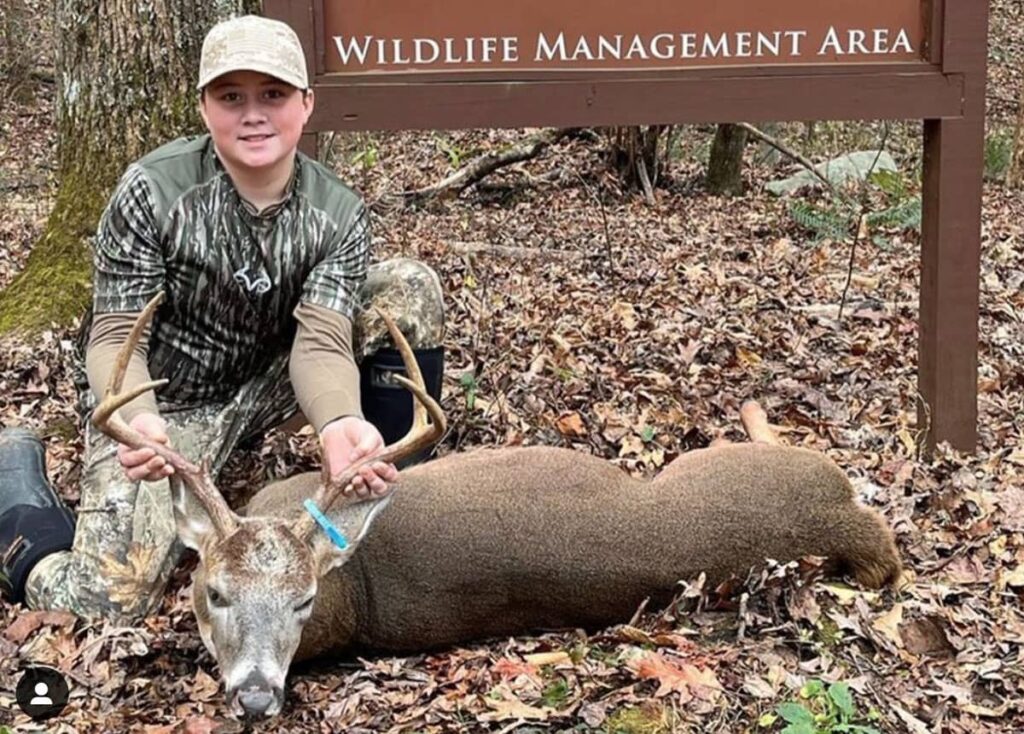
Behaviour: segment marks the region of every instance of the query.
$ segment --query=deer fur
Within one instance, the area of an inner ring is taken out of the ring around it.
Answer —
[[[333,547],[322,532],[302,541],[291,532],[305,499],[316,494],[321,478],[313,472],[268,485],[252,499],[232,536],[220,540],[199,508],[180,495],[179,535],[202,556],[193,582],[193,604],[203,640],[219,662],[229,701],[238,713],[273,715],[281,709],[288,667],[295,660],[367,649],[390,652],[418,651],[472,640],[559,628],[597,628],[628,620],[645,598],[655,607],[669,602],[677,582],[704,573],[712,584],[746,572],[769,558],[784,562],[810,555],[827,557],[827,571],[848,576],[873,589],[897,581],[902,567],[891,535],[880,514],[858,504],[846,475],[823,453],[756,441],[697,450],[680,456],[650,482],[634,479],[604,460],[567,449],[548,447],[483,449],[449,456],[403,470],[394,491],[384,499],[357,501],[344,498],[327,513],[351,541],[345,552]],[[211,585],[234,599],[229,609],[213,609],[208,598]]]
[[[567,449],[547,447],[488,449],[453,455],[404,470],[389,507],[381,513],[350,563],[324,576],[295,658],[299,660],[356,647],[405,652],[539,629],[577,627],[596,628],[628,620],[645,598],[667,604],[678,581],[705,573],[712,584],[743,573],[770,557],[783,562],[813,555],[829,557],[834,572],[848,573],[864,586],[879,587],[896,580],[901,566],[891,534],[878,513],[857,504],[847,476],[821,452],[752,442],[699,450],[680,456],[650,482],[633,479],[606,461]],[[316,488],[316,476],[305,474],[266,487],[249,503],[246,516],[289,517]],[[196,613],[203,618],[202,573],[196,576]]]

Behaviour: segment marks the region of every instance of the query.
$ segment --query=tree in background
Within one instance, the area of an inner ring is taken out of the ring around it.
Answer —
[[[0,81],[0,93],[6,99],[11,99],[22,102],[27,101],[30,75],[32,69],[33,55],[31,40],[30,15],[25,0],[7,0],[0,4]]]
[[[627,186],[642,191],[649,204],[654,204],[653,191],[667,162],[669,150],[668,139],[673,126],[663,125],[619,127],[609,128],[607,132],[610,142],[611,163]]]
[[[259,0],[154,0],[145,4],[124,0],[102,3],[90,0],[56,0],[54,7],[57,82],[58,186],[55,204],[41,238],[35,244],[24,269],[0,295],[0,332],[40,330],[55,322],[63,325],[82,313],[91,295],[91,259],[88,245],[110,193],[128,164],[165,141],[200,129],[195,86],[199,54],[206,30],[217,20],[243,12],[257,12]]]
[[[747,140],[747,131],[742,127],[729,123],[721,123],[717,127],[708,162],[706,177],[706,185],[709,192],[716,195],[740,195],[743,190],[742,173],[743,153]]]

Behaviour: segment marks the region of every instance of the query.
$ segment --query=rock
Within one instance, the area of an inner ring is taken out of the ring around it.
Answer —
[[[837,187],[852,181],[863,181],[870,172],[887,171],[898,172],[897,164],[889,152],[868,150],[854,152],[838,157],[815,166],[816,170]],[[765,187],[768,192],[778,196],[789,195],[805,187],[819,188],[824,185],[820,179],[807,170],[803,170],[792,176],[782,180],[769,182]]]

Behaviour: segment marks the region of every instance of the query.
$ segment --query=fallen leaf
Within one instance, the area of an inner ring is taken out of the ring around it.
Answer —
[[[973,557],[958,557],[949,563],[941,573],[950,583],[966,585],[985,583],[990,581],[990,573],[980,561]]]
[[[755,675],[749,675],[744,679],[743,690],[757,698],[766,699],[773,699],[776,695],[776,690],[769,682]]]
[[[913,734],[930,734],[930,729],[925,723],[913,715],[897,704],[892,704],[893,709],[907,727],[907,730]]]
[[[4,632],[4,637],[8,640],[19,645],[24,642],[27,637],[41,627],[50,625],[59,627],[70,626],[76,621],[76,617],[69,612],[59,611],[29,611],[21,613],[9,627]]]
[[[1024,531],[1024,490],[1017,487],[1009,487],[996,494],[994,499],[1004,513],[1001,524],[1007,530]],[[1016,453],[1020,453],[1022,457],[1020,464],[1024,466],[1024,449],[1018,449]]]
[[[600,702],[583,704],[579,709],[578,716],[583,720],[585,724],[593,729],[597,729],[604,723],[607,718],[607,704]]]
[[[190,699],[199,702],[206,702],[211,700],[216,697],[219,691],[219,683],[200,668],[195,675],[194,681],[190,690]]]
[[[514,698],[503,700],[485,699],[486,705],[493,710],[478,717],[480,721],[532,720],[537,721],[547,721],[552,715],[557,713],[554,709],[547,707],[541,708],[530,706]]]
[[[759,365],[763,362],[763,358],[757,353],[740,346],[736,346],[736,352],[737,360],[742,366],[747,367],[755,366]]]
[[[659,687],[655,693],[655,697],[662,697],[673,691],[681,695],[682,702],[688,701],[694,696],[706,699],[712,699],[718,696],[721,686],[713,672],[707,669],[699,669],[688,663],[678,666],[667,660],[659,653],[649,652],[630,665],[640,679],[656,679],[659,683]]]
[[[625,328],[629,331],[635,330],[637,323],[636,313],[633,305],[627,302],[619,301],[612,305],[611,312],[619,318]]]
[[[903,604],[896,603],[889,611],[884,613],[875,619],[872,623],[872,627],[891,641],[898,647],[903,647],[904,643],[900,635],[899,629],[903,618]]]
[[[862,597],[869,602],[874,603],[880,596],[875,592],[864,591],[852,588],[841,584],[827,583],[821,585],[825,590],[834,596],[842,604],[848,604],[856,600],[857,598]]]
[[[946,632],[944,620],[935,614],[907,621],[899,627],[899,634],[908,652],[917,655],[927,655],[949,657],[955,653],[955,649],[950,642]]]
[[[632,456],[636,456],[642,453],[644,449],[643,441],[637,436],[633,434],[628,434],[622,440],[618,455],[621,457]]]
[[[1006,585],[1014,587],[1024,587],[1024,564],[1021,564],[1011,571],[1002,575],[1002,582]]]
[[[185,723],[184,730],[184,734],[212,734],[215,730],[218,724],[216,720],[203,716],[204,717],[191,717]]]
[[[538,673],[537,668],[532,664],[505,657],[497,661],[491,669],[502,679],[507,680],[514,679],[522,675],[532,678],[538,678]]]
[[[587,435],[586,428],[581,417],[578,413],[574,412],[559,417],[556,422],[557,429],[564,435],[581,437]]]

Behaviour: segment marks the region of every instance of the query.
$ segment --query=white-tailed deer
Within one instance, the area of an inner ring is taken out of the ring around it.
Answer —
[[[171,450],[130,432],[115,410],[157,382],[120,394],[123,368],[156,300],[140,319],[93,421],[122,444],[151,446],[175,466],[174,498],[180,538],[200,554],[191,596],[203,641],[217,660],[232,710],[254,716],[277,714],[283,704],[285,679],[291,661],[356,648],[405,652],[539,629],[603,626],[628,619],[645,599],[667,604],[678,581],[705,573],[712,584],[743,573],[769,558],[784,562],[811,555],[828,557],[831,571],[850,574],[864,586],[878,587],[897,580],[901,565],[891,536],[879,513],[858,505],[846,475],[822,453],[778,445],[756,403],[745,406],[742,421],[753,442],[698,450],[682,455],[651,481],[635,480],[603,460],[566,449],[545,447],[488,449],[446,456],[402,471],[398,490],[383,498],[358,502],[344,493],[355,467],[334,481],[312,472],[268,485],[252,499],[243,517],[231,512],[205,471]],[[412,381],[402,380],[418,401],[411,433],[372,460],[396,460],[438,440],[445,427],[440,407],[424,391],[413,356],[395,326],[388,322]],[[310,497],[329,519],[325,526],[346,538],[337,545],[303,506]]]

